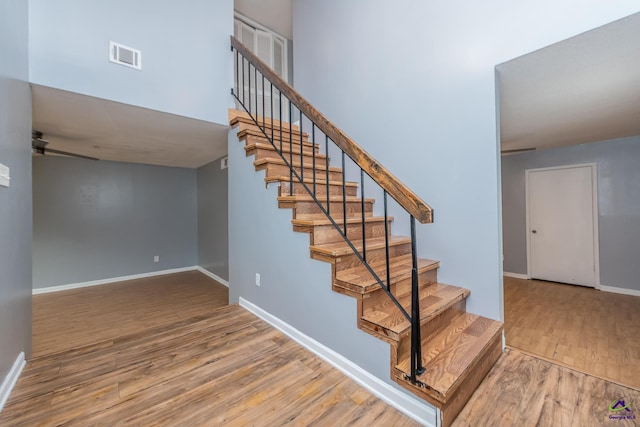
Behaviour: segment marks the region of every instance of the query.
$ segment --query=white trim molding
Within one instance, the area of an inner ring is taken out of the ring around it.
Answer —
[[[32,291],[32,295],[76,289],[86,287],[95,286],[119,282],[139,279],[171,274],[189,271],[197,270],[197,266],[190,266],[188,267],[164,270],[145,273],[98,280],[83,282],[79,283],[40,288],[34,288]]]
[[[223,279],[217,275],[200,266],[196,266],[195,269],[200,272],[219,283],[227,287],[228,288],[229,287],[229,283],[228,281]]]
[[[615,287],[600,285],[599,290],[606,292],[608,292],[626,295],[633,296],[640,296],[640,290],[631,289]]]
[[[23,369],[26,364],[25,356],[24,352],[21,352],[16,359],[11,369],[5,378],[0,387],[0,412],[1,412],[9,397]]]
[[[436,409],[425,402],[416,399],[400,391],[364,370],[359,366],[283,321],[250,302],[240,296],[239,305],[263,320],[342,372],[374,395],[421,424],[427,426],[437,427],[438,415]]]
[[[523,279],[528,280],[531,278],[526,274],[517,273],[507,272],[503,272],[503,274],[504,276],[518,279]]]

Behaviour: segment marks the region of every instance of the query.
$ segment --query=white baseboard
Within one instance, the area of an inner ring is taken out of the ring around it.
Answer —
[[[507,277],[515,278],[519,279],[523,279],[527,280],[531,278],[528,275],[524,274],[507,272],[503,272],[503,275]]]
[[[182,268],[170,269],[152,272],[126,276],[91,281],[72,284],[63,285],[41,288],[34,288],[32,291],[32,295],[54,292],[62,291],[87,287],[113,283],[118,282],[146,278],[163,275],[183,272],[197,270],[198,266],[191,266]]]
[[[227,287],[229,287],[229,283],[228,281],[223,279],[215,274],[200,266],[196,266],[195,269],[200,272],[204,274],[214,280]]]
[[[608,292],[621,294],[633,296],[640,296],[640,290],[629,289],[623,288],[600,285],[598,289],[605,292]]]
[[[374,395],[423,425],[437,427],[437,412],[435,408],[398,390],[374,376],[346,358],[301,332],[292,326],[250,302],[240,297],[239,302],[240,306],[251,312],[327,362],[355,381]]]
[[[25,356],[24,352],[21,352],[16,359],[11,369],[5,378],[0,387],[0,412],[1,412],[9,397],[23,369],[26,364]]]

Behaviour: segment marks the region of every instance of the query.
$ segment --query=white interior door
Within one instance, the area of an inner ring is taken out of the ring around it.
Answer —
[[[595,201],[595,165],[580,165],[560,168],[527,170],[527,224],[529,256],[529,275],[533,278],[592,287],[596,287],[597,261],[597,205]]]

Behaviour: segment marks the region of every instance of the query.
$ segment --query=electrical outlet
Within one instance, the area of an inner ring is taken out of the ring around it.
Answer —
[[[159,261],[159,257],[157,254],[155,257],[154,255],[153,261],[154,259],[154,263],[160,262]]]
[[[258,273],[256,273],[255,279],[255,283],[257,287],[261,286],[261,281],[260,274]]]

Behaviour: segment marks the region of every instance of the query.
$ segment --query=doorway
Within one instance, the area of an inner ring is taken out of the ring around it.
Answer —
[[[599,287],[598,241],[597,180],[596,164],[581,164],[548,168],[526,170],[526,219],[528,276],[535,279],[593,287]]]

